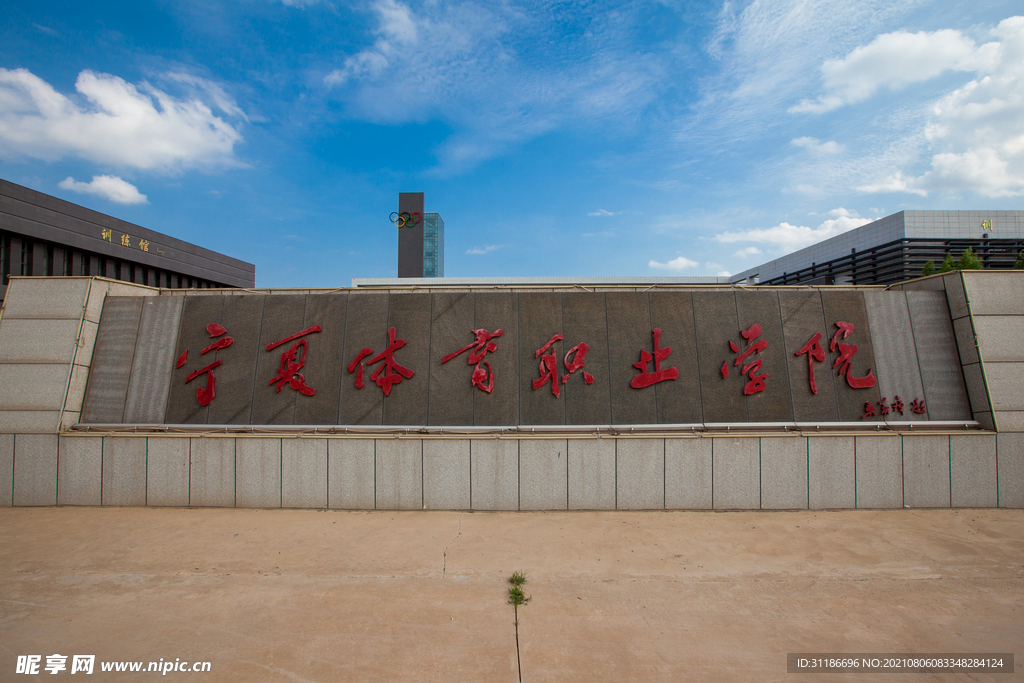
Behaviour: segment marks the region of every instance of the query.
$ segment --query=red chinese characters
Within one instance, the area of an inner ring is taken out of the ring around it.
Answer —
[[[492,333],[484,329],[472,330],[477,340],[455,352],[449,354],[443,357],[442,364],[446,363],[450,360],[470,349],[475,349],[468,355],[467,364],[471,366],[475,366],[471,378],[471,384],[486,393],[492,393],[494,386],[494,374],[489,363],[484,358],[488,352],[496,352],[497,344],[490,340],[502,336],[503,332],[500,328]],[[480,366],[487,366],[485,370]]]
[[[835,323],[838,329],[831,340],[829,347],[830,351],[834,353],[838,350],[838,356],[832,367],[834,369],[838,368],[838,376],[845,375],[847,383],[851,388],[858,389],[874,387],[877,382],[872,370],[862,377],[853,377],[850,371],[853,357],[857,353],[858,347],[841,341],[855,331],[854,324],[843,321],[839,321]],[[817,394],[817,389],[814,371],[814,361],[821,362],[825,360],[825,354],[820,342],[822,335],[819,331],[813,335],[806,344],[793,354],[797,356],[806,354],[808,358],[809,381],[811,392]]]
[[[645,349],[640,350],[640,361],[632,365],[641,372],[631,380],[630,386],[636,389],[641,389],[663,381],[677,379],[680,371],[675,367],[661,368],[661,361],[666,360],[671,353],[671,347],[659,348],[660,344],[661,329],[653,328],[653,344],[654,350],[653,355]],[[648,372],[648,363],[654,360],[654,372]]]
[[[585,358],[590,346],[584,342],[579,343],[567,351],[563,359],[567,373],[559,379],[557,364],[557,356],[553,346],[557,342],[563,340],[563,334],[556,334],[543,346],[535,351],[535,358],[540,358],[539,369],[540,377],[532,382],[532,390],[537,390],[550,381],[552,393],[556,398],[560,396],[559,383],[563,384],[567,383],[571,374],[585,366]],[[588,372],[583,370],[583,376],[587,385],[592,384],[596,378]]]
[[[222,364],[223,360],[219,359],[203,367],[190,373],[186,378],[185,383],[189,383],[203,374],[207,375],[206,386],[197,387],[196,394],[197,400],[201,406],[205,407],[209,405],[215,397],[216,380],[213,370]],[[206,328],[211,338],[217,340],[201,350],[200,354],[205,356],[208,352],[229,348],[233,343],[233,337],[225,336],[226,330],[223,326],[217,323],[209,323]],[[185,349],[176,362],[176,368],[180,369],[188,360],[189,349]]]
[[[839,377],[845,375],[848,385],[853,389],[869,388],[875,386],[877,382],[872,370],[862,377],[853,377],[850,371],[852,360],[858,349],[856,345],[849,344],[839,341],[840,338],[845,339],[855,330],[855,324],[839,321],[834,324],[839,328],[830,342],[830,351],[834,353],[838,347],[839,355],[833,365],[833,369],[839,368],[838,373]]]
[[[747,376],[748,380],[743,391],[744,395],[749,395],[766,390],[766,379],[770,376],[767,372],[759,374],[756,372],[762,367],[763,361],[760,357],[742,366],[741,375]],[[758,341],[754,341],[762,334],[762,327],[758,324],[753,324],[748,330],[741,330],[741,335],[748,343],[746,350],[735,359],[734,365],[739,367],[750,354],[758,354],[768,347],[768,341],[763,339]],[[728,362],[724,360],[720,370],[723,379],[728,378],[729,374]],[[731,339],[728,343],[732,353],[739,353],[740,349]]]
[[[389,396],[394,385],[401,382],[402,378],[409,379],[415,375],[414,371],[399,364],[394,357],[395,352],[406,345],[406,341],[402,339],[396,339],[396,327],[391,327],[388,331],[389,344],[387,348],[364,364],[361,360],[373,354],[373,350],[369,347],[363,348],[357,356],[348,366],[348,373],[358,372],[354,384],[357,389],[362,389],[364,385],[363,378],[365,364],[372,365],[383,360],[383,364],[370,374],[370,379],[376,383],[383,391],[385,397]]]
[[[320,333],[322,329],[320,325],[315,325],[266,346],[266,352],[289,342],[294,342],[287,351],[282,352],[280,363],[276,376],[269,381],[269,385],[277,385],[276,390],[278,394],[286,383],[293,389],[307,396],[315,396],[316,390],[306,384],[304,375],[298,372],[304,367],[308,350],[307,340],[300,338],[313,333]]]

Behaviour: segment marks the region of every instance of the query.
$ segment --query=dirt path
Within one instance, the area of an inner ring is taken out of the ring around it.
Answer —
[[[903,675],[899,680],[1024,680],[1024,510],[783,512],[523,513],[385,512],[122,508],[0,509],[0,681],[33,679],[14,674],[17,655],[82,654],[97,655],[95,681],[154,680],[155,673],[100,673],[101,661],[210,661],[210,674],[169,672],[163,680],[254,681],[383,681],[517,681],[513,608],[505,603],[505,579],[513,571],[526,571],[533,600],[519,611],[523,681],[870,681],[872,676],[786,674],[786,652],[1016,652],[1016,675]],[[39,680],[61,680],[41,670]]]

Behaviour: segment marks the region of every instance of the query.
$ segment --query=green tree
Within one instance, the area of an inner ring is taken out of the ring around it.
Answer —
[[[1020,251],[1013,267],[1013,268],[1019,270],[1024,270],[1024,251]]]
[[[968,247],[961,257],[957,265],[957,269],[964,270],[982,269],[983,265],[979,258],[973,254],[972,248]]]
[[[933,261],[929,260],[924,265],[922,272],[922,277],[932,275],[936,273],[936,269]]]
[[[939,269],[939,273],[945,273],[950,272],[957,269],[957,264],[953,257],[953,256],[950,252],[946,257]]]

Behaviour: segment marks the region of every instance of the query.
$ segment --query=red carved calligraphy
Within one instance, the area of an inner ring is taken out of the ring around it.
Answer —
[[[396,339],[396,327],[391,327],[388,331],[389,344],[387,348],[364,364],[361,360],[373,354],[373,350],[369,347],[363,348],[347,368],[350,374],[358,370],[355,382],[355,388],[360,389],[364,387],[363,376],[365,364],[371,365],[383,361],[383,364],[371,373],[370,377],[382,390],[386,398],[390,394],[393,386],[401,382],[402,378],[409,379],[415,375],[414,371],[399,364],[394,357],[395,352],[406,345],[406,341],[402,339]]]
[[[470,349],[475,349],[468,355],[467,364],[475,367],[471,377],[471,384],[486,393],[492,393],[494,386],[494,374],[489,363],[484,358],[488,352],[496,352],[497,344],[491,340],[501,336],[503,332],[500,328],[492,333],[484,329],[472,330],[477,340],[455,352],[449,354],[443,357],[442,364],[446,363],[450,360]],[[482,366],[487,366],[485,370]]]
[[[632,365],[641,372],[631,380],[630,386],[637,389],[645,388],[659,382],[677,379],[680,371],[675,367],[661,368],[661,361],[666,360],[671,353],[671,347],[659,348],[660,344],[661,329],[653,328],[653,355],[645,349],[640,349],[640,361]],[[654,372],[648,372],[648,363],[654,360]]]
[[[922,414],[926,413],[926,408],[924,400],[919,399],[915,399],[911,404],[911,411],[916,414]]]
[[[552,393],[556,398],[560,396],[559,384],[567,383],[571,375],[585,366],[585,358],[589,348],[588,343],[582,342],[569,349],[564,356],[563,360],[567,373],[559,379],[557,364],[557,356],[553,345],[564,338],[562,334],[556,334],[543,346],[535,351],[535,358],[539,358],[539,378],[532,381],[532,387],[535,391],[550,382]],[[584,370],[582,374],[587,385],[592,384],[595,380],[593,375]]]
[[[267,385],[276,385],[276,392],[280,393],[286,383],[293,389],[307,396],[314,396],[317,390],[307,385],[303,374],[299,371],[304,367],[308,351],[308,343],[304,336],[322,331],[321,325],[315,325],[266,346],[266,352],[289,342],[294,342],[287,351],[282,352],[277,374],[269,381]]]
[[[894,401],[891,406],[893,412],[902,415],[904,414],[904,404],[899,395],[894,396]]]
[[[796,356],[808,354],[809,382],[812,393],[817,394],[817,389],[814,372],[814,361],[821,362],[825,360],[825,354],[820,344],[822,333],[819,332],[814,334],[808,342],[795,353]]]
[[[854,324],[839,320],[835,324],[838,329],[830,342],[830,351],[835,353],[838,347],[839,355],[833,365],[833,369],[839,368],[838,373],[839,377],[845,375],[848,385],[855,389],[869,388],[875,386],[877,382],[872,370],[862,377],[853,377],[850,371],[853,357],[857,352],[858,346],[838,341],[847,338],[855,329]]]
[[[215,397],[216,379],[213,370],[221,365],[223,361],[219,359],[201,368],[190,373],[185,380],[186,384],[203,375],[207,375],[206,385],[197,387],[196,394],[197,400],[201,406],[205,407],[209,405]],[[211,338],[217,340],[201,350],[200,354],[204,355],[211,351],[226,349],[233,344],[233,337],[225,336],[227,329],[218,323],[210,323],[205,327]],[[176,360],[176,368],[180,369],[187,363],[189,350],[185,349]]]
[[[877,415],[871,402],[865,402],[864,407],[865,412],[861,417],[862,420],[870,416],[875,416]]]
[[[766,390],[766,380],[769,376],[768,372],[757,374],[763,363],[762,358],[757,358],[741,366],[741,375],[749,377],[743,392],[746,396]],[[760,324],[753,324],[749,329],[740,331],[741,335],[748,343],[746,350],[735,359],[734,366],[740,366],[747,357],[752,354],[759,354],[768,347],[768,341],[763,339],[755,342],[762,332]],[[724,380],[729,376],[728,362],[724,362],[720,370]],[[728,343],[732,353],[739,353],[740,349],[731,339]]]

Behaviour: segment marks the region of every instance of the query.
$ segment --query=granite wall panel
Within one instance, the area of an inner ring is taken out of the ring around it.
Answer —
[[[796,355],[816,334],[820,335],[819,344],[827,355],[829,340],[828,327],[825,322],[820,292],[811,290],[793,291],[779,291],[780,306],[782,313],[786,355],[791,379],[795,422],[833,422],[838,420],[837,387],[830,363],[815,360],[807,353]],[[812,371],[816,393],[811,387]]]
[[[562,295],[564,343],[560,366],[563,380],[568,374],[568,381],[562,384],[564,395],[567,424],[584,425],[606,425],[611,423],[608,331],[607,327],[605,294],[601,293],[567,292]],[[584,364],[570,373],[565,364],[565,358],[575,365]],[[592,383],[587,384],[585,372],[593,378]],[[619,391],[628,391],[626,387],[615,387]],[[570,350],[578,347],[577,351],[569,355]],[[587,345],[586,349],[579,345]]]
[[[494,388],[490,394],[475,389],[472,393],[474,415],[474,424],[480,426],[494,426],[519,424],[519,403],[520,387],[524,382],[519,366],[518,295],[510,292],[495,293],[479,292],[474,294],[475,300],[474,329],[483,329],[491,333],[501,330],[502,335],[493,339],[498,348],[486,357],[494,377]]]
[[[567,439],[568,470],[568,508],[574,510],[613,510],[616,506],[616,439]]]
[[[649,301],[652,331],[648,345],[640,347],[654,355],[653,328],[661,329],[659,348],[668,348],[672,351],[661,363],[661,370],[675,368],[679,374],[676,379],[660,381],[652,385],[656,396],[656,410],[657,422],[663,424],[696,424],[702,421],[700,382],[693,312],[692,295],[685,291],[654,291],[649,294]],[[646,367],[647,372],[655,372],[655,364],[653,358]],[[633,378],[641,372],[633,367]],[[639,348],[634,363],[640,362]],[[651,387],[642,389],[631,391],[650,391]]]
[[[665,448],[665,509],[706,510],[713,508],[712,465],[713,438],[678,438],[664,440]]]
[[[307,335],[306,363],[302,370],[307,385],[317,392],[312,396],[297,394],[294,423],[300,425],[325,425],[334,424],[339,411],[340,386],[347,361],[344,356],[345,324],[349,295],[343,292],[326,294],[311,294],[307,296],[302,329],[308,329],[317,325],[321,326],[321,332]],[[272,352],[279,356],[278,352],[290,349],[290,345],[280,347]],[[282,391],[291,391],[287,385]],[[326,465],[326,451],[323,456]]]
[[[821,292],[828,333],[823,336],[822,345],[826,355],[827,367],[831,368],[840,356],[839,341],[857,347],[846,374],[840,376],[843,366],[836,368],[836,387],[840,421],[858,421],[865,412],[864,407],[868,402],[876,407],[881,397],[878,385],[856,389],[850,386],[850,378],[861,378],[872,372],[877,380],[877,372],[871,333],[862,291],[840,290]],[[855,328],[849,336],[838,340],[836,350],[831,352],[831,341],[839,330],[837,323],[841,321],[852,324]]]
[[[519,348],[520,386],[520,424],[531,425],[565,424],[565,394],[561,390],[559,375],[564,372],[563,358],[567,349],[563,340],[553,342],[543,355],[555,354],[557,374],[546,373],[548,381],[534,390],[533,381],[542,378],[540,368],[541,360],[537,352],[556,336],[563,334],[563,320],[561,294],[543,292],[519,293],[519,317],[520,341]],[[557,384],[559,395],[554,395],[552,382]]]
[[[429,425],[473,425],[474,393],[481,392],[472,383],[472,376],[477,364],[469,365],[469,358],[479,350],[471,345],[477,341],[474,333],[475,299],[471,292],[439,293],[433,294],[430,337],[432,347],[430,355],[430,394],[435,400],[430,402]],[[456,353],[467,346],[471,346],[443,364],[443,357]],[[483,359],[489,365],[494,354]],[[496,345],[504,340],[500,337],[493,340]],[[487,366],[480,362],[480,370],[486,371]],[[511,378],[505,377],[507,383]]]
[[[144,297],[107,297],[105,303],[94,349],[81,418],[82,423],[119,423],[124,416],[126,399]]]
[[[142,308],[135,351],[132,363],[123,421],[129,423],[162,423],[165,415],[172,372],[176,359],[174,355],[177,332],[179,328],[184,297],[176,296],[160,297],[136,297],[142,304]]]
[[[750,330],[753,325],[761,325],[761,334],[748,341],[741,338],[735,340],[740,349],[740,355],[753,345],[763,340],[769,343],[762,352],[749,354],[738,367],[730,358],[730,372],[740,373],[743,367],[760,359],[763,363],[757,373],[762,374],[767,373],[764,390],[746,396],[748,419],[754,422],[793,422],[794,416],[790,379],[788,371],[788,353],[784,338],[778,293],[773,290],[746,290],[736,292],[736,306],[740,330]],[[746,376],[741,375],[746,383],[755,371],[752,367]]]
[[[431,295],[424,293],[391,293],[389,308],[389,326],[396,327],[396,339],[406,339],[406,345],[395,353],[396,361],[416,373],[413,377],[393,386],[391,395],[384,400],[383,423],[390,425],[427,425],[430,378],[432,361],[430,356],[431,342],[430,337]]]
[[[907,292],[907,297],[919,362],[928,419],[937,420],[970,420],[971,416],[967,395],[959,360],[959,354],[949,313],[941,292]]]
[[[214,350],[197,359],[196,363],[222,361],[222,365],[215,370],[217,397],[209,405],[207,419],[210,424],[251,424],[254,390],[264,390],[273,374],[266,377],[258,376],[256,370],[258,357],[266,351],[259,346],[264,306],[267,297],[262,295],[218,296],[224,301],[219,320],[226,330],[225,336],[231,336],[234,341],[231,346],[221,350]],[[208,345],[215,340],[207,338],[202,344]],[[191,402],[196,403],[193,387]],[[202,348],[193,348],[192,353],[198,353]],[[191,385],[202,381],[198,379]]]
[[[647,294],[635,292],[609,292],[605,294],[606,306],[606,321],[608,333],[610,398],[610,420],[612,424],[656,424],[658,419],[657,401],[657,390],[650,387],[643,389],[634,389],[629,385],[639,372],[632,365],[639,362],[641,349],[646,349],[653,353],[653,343],[650,307]],[[663,337],[661,344],[672,345]]]
[[[382,391],[369,377],[380,363],[367,367],[365,362],[388,347],[387,336],[389,309],[389,297],[387,293],[372,292],[350,297],[346,315],[345,338],[343,359],[345,366],[342,371],[340,406],[337,424],[346,425],[379,425],[383,423],[383,403],[385,399]],[[373,354],[363,359],[361,364],[352,365],[363,349],[368,349]],[[364,386],[360,389],[355,384],[361,371]],[[401,349],[396,358],[401,364],[405,358]]]
[[[267,347],[304,330],[304,323],[306,295],[280,295],[266,297],[264,307],[253,392],[252,423],[262,425],[293,424],[297,397],[307,400],[313,398],[306,396],[291,388],[288,383],[268,384],[278,373],[282,353],[286,353],[290,347],[290,342],[268,351]],[[316,344],[317,339],[312,339],[311,344]],[[317,332],[308,336],[316,337]]]
[[[471,439],[471,502],[473,510],[517,510],[519,506],[519,441],[508,439]]]
[[[187,377],[192,373],[216,361],[216,352],[200,353],[214,342],[207,329],[207,325],[221,322],[225,296],[185,296],[173,359],[167,405],[164,422],[168,424],[207,424],[209,416],[209,406],[201,406],[197,399],[197,389],[210,385],[208,373],[201,375],[187,383]],[[181,367],[177,368],[177,361],[187,352],[187,359]],[[252,378],[251,373],[246,382],[251,393]],[[223,365],[214,370],[214,378],[218,375]],[[85,407],[89,407],[90,399],[87,393]],[[98,361],[94,353],[94,367]],[[213,389],[216,393],[216,382]]]
[[[747,399],[743,392],[747,379],[740,374],[741,368],[733,365],[738,354],[732,352],[728,342],[733,341],[742,351],[745,347],[745,340],[741,337],[734,291],[695,291],[693,298],[704,420],[711,423],[748,422]],[[723,376],[723,367],[728,369],[728,377]]]

